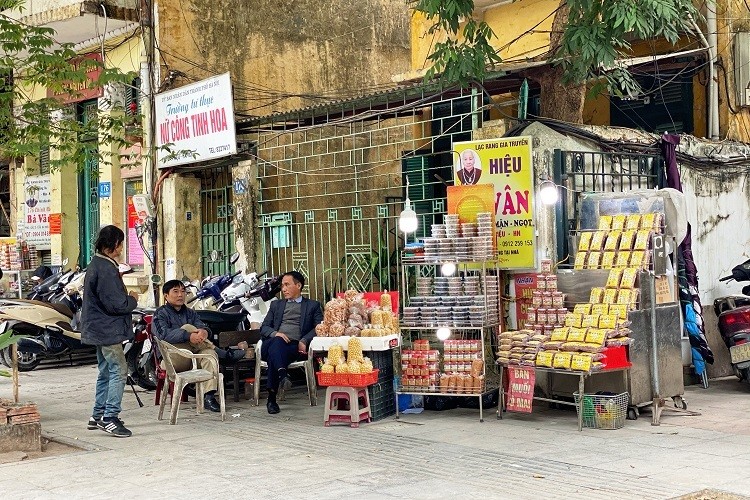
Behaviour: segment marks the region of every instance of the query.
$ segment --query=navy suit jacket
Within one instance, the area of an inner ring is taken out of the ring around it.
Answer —
[[[300,326],[301,340],[305,345],[309,346],[311,339],[316,335],[315,328],[323,319],[323,315],[321,306],[319,302],[303,297],[301,304],[300,319]],[[272,301],[268,312],[261,326],[261,333],[263,340],[269,340],[281,325],[284,311],[287,301],[286,299]]]

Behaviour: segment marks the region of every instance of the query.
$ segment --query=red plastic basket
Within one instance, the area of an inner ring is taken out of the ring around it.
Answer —
[[[348,386],[355,387],[364,387],[377,383],[379,370],[375,368],[372,372],[365,374],[348,374],[349,381],[348,382]]]
[[[371,373],[365,374],[352,374],[330,373],[317,372],[316,375],[319,386],[334,386],[357,387],[364,387],[377,383],[379,370],[375,369]]]
[[[343,374],[317,372],[316,374],[319,386],[329,386],[342,385],[338,383],[341,378]]]

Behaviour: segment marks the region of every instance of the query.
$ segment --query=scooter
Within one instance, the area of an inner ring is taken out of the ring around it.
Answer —
[[[154,309],[136,309],[132,314],[134,339],[124,343],[123,348],[127,363],[129,377],[134,383],[147,390],[152,390],[156,388],[157,384],[156,353],[151,328]]]
[[[236,280],[221,293],[223,301],[220,307],[221,311],[233,311],[244,310],[247,316],[247,323],[251,329],[259,329],[268,311],[271,301],[276,300],[276,296],[281,289],[281,279],[278,275],[267,279],[263,282],[259,281],[268,273],[264,272],[260,274],[252,273],[244,275],[241,281]]]
[[[742,295],[735,295],[717,298],[714,302],[714,309],[719,321],[719,330],[722,338],[729,349],[731,361],[735,375],[741,380],[750,381],[750,284],[742,288]],[[734,281],[741,282],[750,281],[750,259],[732,269],[732,274],[718,280],[722,282]]]
[[[216,310],[218,305],[223,301],[222,295],[222,291],[234,282],[242,273],[242,271],[238,271],[232,274],[228,272],[222,275],[206,279],[202,283],[193,296],[186,301],[186,305],[192,309],[201,310]],[[230,258],[230,263],[233,265],[239,258],[239,253],[235,252]],[[186,283],[186,287],[196,287],[190,283]]]

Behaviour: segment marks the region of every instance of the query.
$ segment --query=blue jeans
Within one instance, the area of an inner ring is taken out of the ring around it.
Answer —
[[[99,370],[96,386],[95,402],[92,414],[95,418],[104,417],[116,417],[120,414],[122,400],[127,378],[127,365],[122,344],[115,344],[106,346],[97,346],[96,350]]]

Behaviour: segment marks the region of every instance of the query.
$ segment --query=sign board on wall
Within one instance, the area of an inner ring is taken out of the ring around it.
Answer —
[[[523,273],[513,275],[514,294],[515,298],[516,312],[516,329],[522,329],[528,317],[528,309],[532,304],[533,291],[537,289],[537,273]]]
[[[68,104],[103,97],[103,87],[95,84],[99,79],[102,71],[102,55],[98,52],[94,52],[71,60],[71,64],[77,69],[85,62],[95,62],[87,69],[85,81],[76,83],[70,82],[63,83],[63,90],[59,92],[55,92],[48,88],[46,97],[59,99],[63,104]]]
[[[228,156],[237,153],[234,116],[232,87],[229,73],[220,75],[155,96],[156,135],[158,167],[163,168],[193,162]],[[165,145],[170,151],[164,150]]]
[[[51,182],[48,175],[26,177],[24,184],[24,216],[23,225],[19,224],[19,230],[27,243],[35,245],[37,250],[50,250],[51,242],[49,226]]]
[[[140,266],[144,264],[144,253],[137,235],[136,224],[142,222],[133,202],[133,196],[142,193],[143,187],[142,181],[137,181],[126,181],[125,185],[126,199],[127,233],[126,262],[132,266]]]
[[[454,181],[455,185],[478,184],[493,184],[495,192],[495,218],[497,250],[501,267],[507,269],[526,269],[535,267],[536,243],[534,213],[534,186],[531,143],[532,137],[515,137],[499,139],[461,142],[454,143],[453,148],[457,154],[454,169]]]

